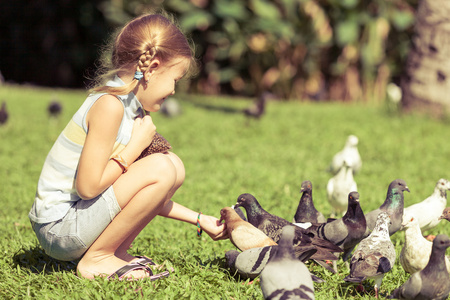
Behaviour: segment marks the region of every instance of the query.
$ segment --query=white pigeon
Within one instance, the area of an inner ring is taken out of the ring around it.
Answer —
[[[447,205],[447,196],[446,191],[450,189],[450,182],[446,179],[439,179],[435,186],[434,191],[431,196],[430,196],[421,202],[412,205],[404,209],[404,216],[408,215],[415,218],[418,222],[421,230],[423,232],[437,226],[440,221],[439,217],[440,217],[444,209]]]
[[[293,242],[295,231],[293,226],[285,226],[282,230],[281,237],[278,243],[278,248],[276,253],[271,257],[262,271],[260,277],[260,285],[265,299],[315,299],[313,282],[309,271],[305,264],[295,257],[293,246]]]
[[[329,171],[335,174],[340,170],[344,163],[345,160],[352,169],[354,174],[359,172],[362,166],[362,161],[357,147],[359,140],[355,135],[350,135],[347,139],[344,148],[333,156],[333,158],[329,168]]]
[[[423,236],[418,223],[415,218],[404,214],[402,225],[405,229],[405,242],[401,251],[399,258],[400,263],[405,271],[410,274],[412,274],[421,270],[427,265],[431,254],[432,248],[432,242],[423,237]],[[450,262],[447,256],[445,259],[447,270],[450,274]]]
[[[393,291],[391,295],[387,296],[388,299],[400,299],[435,300],[447,300],[450,293],[450,276],[445,267],[444,260],[445,252],[450,245],[450,240],[448,236],[444,234],[439,234],[433,241],[433,248],[427,266],[422,270],[411,275],[409,279],[402,285]]]
[[[335,217],[338,213],[341,214],[347,209],[348,205],[348,197],[349,193],[357,191],[357,185],[354,179],[353,174],[352,168],[344,161],[343,165],[337,174],[330,178],[327,185],[327,192],[328,200],[332,207],[332,216]]]
[[[374,284],[375,295],[378,299],[378,290],[380,287],[385,273],[391,270],[395,262],[396,256],[395,248],[390,239],[389,230],[390,216],[385,212],[381,212],[378,216],[376,224],[374,229],[368,237],[364,239],[359,243],[352,256],[350,264],[350,274],[344,278],[344,281],[362,284],[363,281],[367,279],[374,279]]]

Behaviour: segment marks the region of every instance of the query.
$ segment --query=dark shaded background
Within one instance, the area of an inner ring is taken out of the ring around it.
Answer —
[[[89,81],[85,78],[88,70],[93,68],[101,44],[111,27],[105,19],[104,14],[96,7],[101,1],[73,0],[36,0],[30,1],[22,0],[0,1],[0,70],[5,80],[21,83],[27,83],[50,86],[73,87],[83,87]]]

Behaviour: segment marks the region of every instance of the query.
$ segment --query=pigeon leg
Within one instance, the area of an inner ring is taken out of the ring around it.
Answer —
[[[360,283],[356,288],[357,291],[361,293],[367,293],[367,292],[364,287],[361,281]]]

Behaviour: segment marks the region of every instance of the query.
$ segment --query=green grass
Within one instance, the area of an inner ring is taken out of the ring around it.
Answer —
[[[390,109],[359,104],[325,103],[269,102],[266,115],[259,121],[247,121],[242,114],[232,112],[249,105],[248,99],[176,95],[183,100],[184,115],[170,120],[158,114],[152,114],[158,130],[168,139],[186,166],[186,181],[173,200],[196,210],[219,217],[220,209],[235,203],[237,196],[244,192],[253,193],[266,210],[290,220],[298,204],[300,184],[303,180],[311,180],[314,188],[313,196],[317,208],[326,214],[331,212],[327,201],[325,188],[330,175],[325,171],[333,155],[342,148],[347,135],[354,134],[360,138],[359,148],[363,161],[363,169],[356,177],[363,210],[368,211],[378,207],[384,200],[388,184],[394,179],[402,177],[407,183],[412,193],[405,193],[406,206],[419,201],[430,195],[439,177],[449,178],[450,162],[450,148],[447,134],[449,123],[445,120],[439,121],[416,115],[401,115]],[[36,185],[44,159],[52,144],[69,119],[85,98],[85,92],[16,86],[1,86],[0,101],[6,99],[10,113],[8,124],[0,127],[0,199],[3,206],[0,212],[0,229],[3,237],[0,242],[0,298],[77,299],[133,299],[137,298],[158,299],[263,299],[258,282],[251,284],[229,274],[224,265],[224,252],[234,248],[228,240],[214,242],[205,235],[198,240],[194,226],[162,218],[155,219],[138,237],[132,249],[133,253],[151,256],[159,262],[166,261],[174,267],[175,273],[167,279],[154,282],[109,282],[103,279],[89,280],[78,278],[75,273],[76,262],[57,262],[43,253],[30,227],[27,215],[33,201]],[[341,280],[348,274],[344,264],[339,263],[340,274],[332,274],[312,264],[309,269],[328,282],[315,285],[317,299],[369,299],[373,297],[373,289],[366,283],[369,294],[360,294]],[[385,276],[381,289],[383,294],[388,293],[405,281],[408,277],[397,261],[393,270]],[[59,119],[49,119],[45,108],[53,97],[58,97],[65,107]],[[399,255],[405,236],[400,232],[391,237]],[[450,234],[450,224],[443,223],[429,232]]]

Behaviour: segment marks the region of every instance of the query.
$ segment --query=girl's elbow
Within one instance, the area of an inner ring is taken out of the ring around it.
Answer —
[[[83,200],[88,200],[92,199],[98,195],[100,193],[95,190],[95,189],[83,186],[84,185],[78,185],[77,183],[76,190],[76,191],[79,197]]]
[[[92,194],[94,193],[89,193],[85,191],[81,191],[78,189],[77,188],[77,193],[79,197],[83,200],[89,200],[95,197],[96,196]]]

